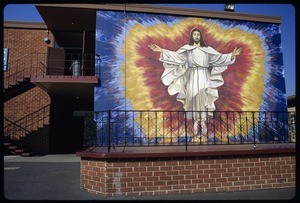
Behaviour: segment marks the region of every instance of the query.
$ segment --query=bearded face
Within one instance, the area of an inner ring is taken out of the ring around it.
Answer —
[[[192,33],[192,37],[193,39],[195,44],[199,44],[200,43],[201,35],[199,31],[195,31]]]

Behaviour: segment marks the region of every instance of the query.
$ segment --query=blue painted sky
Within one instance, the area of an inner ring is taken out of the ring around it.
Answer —
[[[280,27],[282,35],[282,42],[283,58],[285,77],[286,88],[287,96],[295,95],[295,80],[296,76],[295,67],[295,54],[296,56],[295,47],[295,8],[290,4],[235,4],[235,12],[241,13],[254,14],[273,16],[278,16],[282,18],[282,23]],[[24,21],[43,22],[43,20],[33,4],[8,4],[2,11],[4,14],[4,20]],[[163,6],[169,6],[181,8],[189,8],[205,10],[222,11],[224,10],[224,4],[156,4]]]

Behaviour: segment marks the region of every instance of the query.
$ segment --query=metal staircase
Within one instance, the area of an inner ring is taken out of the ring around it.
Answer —
[[[32,53],[24,56],[16,60],[9,63],[8,68],[6,72],[4,72],[4,79],[3,98],[4,102],[5,102],[35,87],[35,86],[30,80],[32,76],[36,76],[45,73],[45,66],[43,65],[45,62],[45,54],[41,55],[42,54]],[[50,106],[48,105],[22,118],[15,121],[9,119],[4,117],[4,154],[12,154],[26,156],[30,156],[34,154],[34,153],[24,148],[24,141],[25,137],[32,134],[39,129],[45,127],[43,126],[49,124],[49,112]],[[47,114],[45,110],[48,110]]]
[[[43,128],[48,125],[49,125],[50,105],[47,105],[42,108],[16,121],[12,121],[9,119],[4,117],[4,152],[6,155],[13,154],[19,155],[26,156],[34,155],[35,154],[27,149],[25,140],[27,136],[36,134],[34,133]]]
[[[10,85],[6,88],[4,88],[3,95],[4,102],[9,100],[31,89],[36,86],[34,84],[30,82],[30,78],[23,78],[22,80],[18,80],[14,85]]]
[[[69,67],[76,68],[72,65],[74,61],[82,60],[82,66],[77,68],[82,68],[80,76],[88,76],[87,80],[92,76],[99,75],[100,67],[99,56],[96,60],[96,54],[67,54],[59,52],[53,48],[52,51],[45,53],[31,53],[9,63],[7,69],[4,73],[3,95],[4,103],[35,87],[37,83],[35,83],[36,78],[49,78],[55,80],[59,75],[61,79],[65,79],[65,70],[68,74]],[[16,120],[9,118],[4,118],[4,128],[5,152],[12,154],[23,154],[25,151],[26,145],[30,144],[29,138],[33,138],[37,135],[39,130],[46,129],[47,124],[49,128],[50,104],[37,111],[18,120]],[[67,78],[73,77],[70,74]],[[98,67],[94,67],[96,63]],[[78,79],[78,75],[76,75],[76,79]],[[27,143],[24,142],[25,138]]]
[[[40,57],[45,55],[46,54],[42,55],[37,53],[33,53],[24,56],[16,60],[9,63],[8,67],[9,67],[5,73],[4,71],[4,85],[3,94],[4,102],[9,100],[29,90],[35,86],[34,84],[30,82],[30,78],[33,76],[44,74],[46,70],[44,65],[45,61],[45,57]]]

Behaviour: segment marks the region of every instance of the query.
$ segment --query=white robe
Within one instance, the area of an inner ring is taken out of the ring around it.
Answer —
[[[185,45],[176,52],[164,49],[160,56],[159,60],[162,61],[165,69],[161,77],[163,84],[168,86],[168,92],[171,96],[177,94],[177,101],[183,102],[183,108],[187,111],[187,115],[189,118],[200,119],[206,119],[207,112],[210,116],[216,108],[214,103],[218,98],[218,92],[217,88],[224,84],[224,81],[221,73],[227,69],[227,66],[235,62],[235,57],[232,57],[232,53],[226,54],[222,54],[218,52],[211,47],[200,47],[188,45]],[[201,115],[199,115],[199,111],[202,111]]]

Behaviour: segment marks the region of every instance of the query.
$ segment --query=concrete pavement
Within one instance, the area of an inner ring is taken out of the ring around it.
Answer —
[[[296,193],[295,188],[261,190],[251,191],[228,192],[208,193],[181,194],[173,195],[139,196],[121,196],[107,197],[91,194],[80,189],[80,157],[78,157],[74,154],[63,154],[59,155],[52,155],[28,157],[12,156],[4,156],[4,189],[3,193],[5,199],[10,200],[290,200],[294,198]]]

